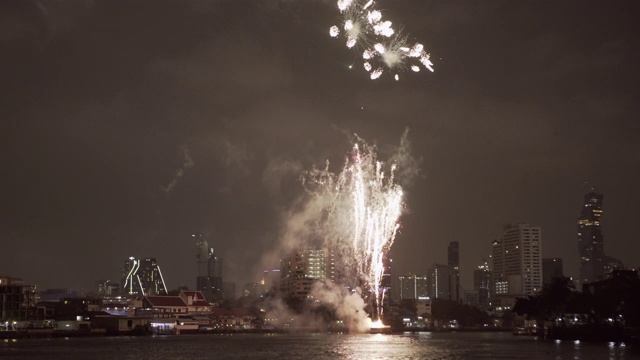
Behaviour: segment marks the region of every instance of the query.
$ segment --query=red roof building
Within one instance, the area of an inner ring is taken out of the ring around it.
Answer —
[[[189,308],[181,296],[145,296],[143,299],[141,308],[136,309],[136,315],[140,316],[163,317],[174,317],[179,315],[183,315],[188,313]]]
[[[186,291],[182,290],[179,295],[187,305],[189,314],[210,314],[213,307],[207,302],[202,292],[200,291]]]

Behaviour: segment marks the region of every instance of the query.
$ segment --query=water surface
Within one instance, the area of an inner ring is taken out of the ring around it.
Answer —
[[[436,359],[599,359],[640,359],[640,352],[636,349],[619,344],[609,343],[590,344],[570,341],[558,342],[537,339],[530,337],[520,337],[507,333],[408,333],[394,335],[372,334],[351,335],[341,334],[272,334],[194,335],[143,337],[111,337],[34,339],[0,342],[0,359],[116,359],[120,360],[149,359],[195,360],[206,359]]]

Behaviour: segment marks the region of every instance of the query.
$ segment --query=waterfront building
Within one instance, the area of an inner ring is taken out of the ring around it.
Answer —
[[[159,318],[174,318],[180,315],[184,315],[188,314],[189,307],[185,301],[181,296],[143,296],[141,307],[136,307],[135,312],[135,316]]]
[[[205,296],[208,302],[213,302],[222,300],[223,287],[222,272],[222,261],[217,255],[214,248],[210,247],[209,243],[204,235],[200,234],[193,234],[192,237],[196,242],[197,251],[196,253],[197,267],[196,290],[202,292]]]
[[[288,297],[300,299],[307,299],[314,281],[325,279],[321,275],[322,273],[319,268],[323,262],[318,257],[324,257],[324,252],[321,250],[301,250],[294,252],[281,260],[281,272],[280,289],[283,294]]]
[[[207,314],[211,313],[213,306],[208,303],[203,293],[199,291],[187,291],[183,290],[179,292],[179,297],[183,299],[188,308],[188,313],[193,315],[194,314]]]
[[[96,280],[95,284],[97,288],[97,295],[102,297],[107,296],[114,296],[120,294],[120,283],[110,280]]]
[[[428,283],[426,275],[413,275],[409,274],[409,275],[399,277],[400,299],[403,300],[411,299],[418,300],[425,300],[429,298],[428,289]]]
[[[603,195],[592,191],[584,196],[584,202],[577,223],[578,247],[580,260],[579,277],[580,282],[584,284],[605,279],[615,270],[623,269],[624,267],[620,260],[605,255],[604,248],[604,242],[602,230],[603,200]]]
[[[132,256],[126,260],[121,273],[121,282],[123,285],[122,291],[126,294],[136,296],[159,295],[167,295],[168,291],[159,266],[154,258],[137,259]]]
[[[492,243],[492,271],[494,290],[494,295],[534,295],[541,291],[542,285],[542,264],[541,260],[542,246],[541,228],[521,223],[505,225],[502,238]]]
[[[455,282],[455,286],[457,289],[456,293],[456,298],[452,299],[457,302],[461,301],[460,295],[461,291],[460,286],[460,280],[459,257],[459,241],[454,241],[449,243],[447,256],[448,260],[447,266],[453,268],[456,274]]]
[[[27,318],[28,310],[29,306],[32,305],[34,292],[32,286],[26,285],[22,279],[0,275],[0,320],[6,321],[9,320],[19,320]]]
[[[328,279],[327,275],[332,276],[332,266],[327,267],[327,262],[331,260],[330,251],[323,249],[306,249],[293,252],[281,260],[280,275],[280,291],[286,296],[299,299],[307,299],[312,286],[314,282]],[[326,272],[329,268],[329,273]]]
[[[437,264],[428,270],[427,275],[427,291],[430,298],[435,298],[454,301],[459,301],[460,297],[459,293],[460,289],[458,285],[458,276],[456,271],[452,266]]]
[[[263,287],[265,293],[268,292],[275,291],[279,288],[280,278],[280,269],[267,269],[263,271],[262,280],[261,278],[260,283]],[[332,275],[335,271],[335,265],[332,264],[330,268],[327,271],[329,274],[330,270]],[[330,276],[328,273],[328,277]]]
[[[473,271],[474,277],[474,291],[477,295],[478,304],[485,304],[491,295],[491,273],[490,269],[489,264],[486,259],[482,259],[481,264]]]

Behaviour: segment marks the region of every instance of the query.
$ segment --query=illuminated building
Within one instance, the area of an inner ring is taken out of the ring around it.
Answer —
[[[488,262],[483,258],[481,265],[479,265],[477,269],[474,270],[474,290],[477,294],[479,304],[484,304],[488,300],[491,295],[491,273]]]
[[[268,270],[268,269],[263,271],[263,276],[260,282],[262,286],[265,293],[275,291],[279,288],[280,280],[280,269],[276,269]],[[326,271],[329,273],[329,270]]]
[[[542,283],[542,264],[541,259],[542,247],[541,228],[527,224],[511,224],[504,227],[502,239],[492,242],[492,270],[494,290],[495,295],[534,295],[541,291]]]
[[[456,294],[456,298],[451,299],[455,301],[460,301],[460,288],[459,255],[459,241],[454,241],[449,243],[448,250],[448,266],[454,269],[456,276],[456,281],[454,286],[457,288]]]
[[[327,267],[327,262],[330,262],[332,258],[329,251],[325,249],[307,249],[294,252],[281,260],[280,283],[280,291],[286,296],[299,299],[307,299],[312,286],[315,281],[327,279],[327,275],[331,276],[332,266]]]
[[[167,295],[167,289],[159,266],[158,266],[155,258],[138,259],[131,257],[126,260],[122,270],[121,277],[122,291],[127,294],[135,296],[160,295]]]
[[[456,270],[452,266],[436,264],[432,268],[428,270],[427,277],[427,290],[430,297],[435,298],[454,301],[458,301],[459,297],[459,287],[457,286],[458,278]]]
[[[112,296],[116,295],[120,293],[120,284],[116,282],[109,280],[97,280],[95,283],[97,287],[97,292],[98,296]]]
[[[209,243],[202,234],[193,234],[192,237],[196,240],[197,252],[196,256],[198,273],[196,280],[196,290],[201,291],[209,302],[219,301],[223,298],[222,293],[222,288],[223,284],[222,277],[222,260],[217,257],[213,248],[209,247]]]
[[[563,262],[562,258],[542,258],[542,265],[543,285],[550,284],[553,278],[558,278],[563,277]]]
[[[425,300],[429,298],[428,291],[428,280],[426,275],[407,275],[399,277],[400,289],[400,299],[403,300],[410,299],[421,300]]]
[[[592,191],[584,196],[584,204],[577,222],[578,247],[580,259],[579,278],[580,282],[584,284],[605,279],[605,277],[614,270],[623,268],[622,263],[616,259],[605,255],[603,237],[601,226],[601,218],[603,214],[603,195]]]
[[[391,301],[392,295],[392,266],[393,260],[386,253],[383,257],[383,272],[380,283],[380,289],[384,294],[383,302],[383,306],[389,306]]]

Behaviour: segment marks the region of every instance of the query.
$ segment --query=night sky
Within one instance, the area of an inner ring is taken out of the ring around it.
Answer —
[[[0,180],[0,274],[18,277],[41,288],[70,288],[92,290],[95,279],[119,279],[120,268],[127,257],[156,257],[170,289],[183,284],[195,288],[195,246],[190,236],[194,231],[209,234],[214,248],[224,260],[224,278],[239,283],[259,279],[265,254],[277,247],[284,213],[303,191],[298,179],[301,170],[329,161],[339,165],[350,148],[350,133],[377,145],[383,160],[408,127],[414,156],[420,160],[421,174],[406,187],[406,213],[392,252],[395,276],[423,272],[434,263],[445,263],[448,242],[460,241],[462,285],[471,290],[473,271],[507,223],[524,222],[543,227],[543,257],[563,257],[566,275],[576,275],[578,263],[576,224],[584,196],[591,188],[604,194],[603,230],[606,253],[633,267],[640,265],[640,239],[636,233],[640,214],[640,1],[464,1],[378,0],[386,18],[399,25],[431,53],[436,72],[404,73],[399,83],[387,76],[371,81],[356,53],[329,35],[328,27],[338,23],[339,13],[333,1],[174,1],[161,2],[135,1],[0,1]]]

